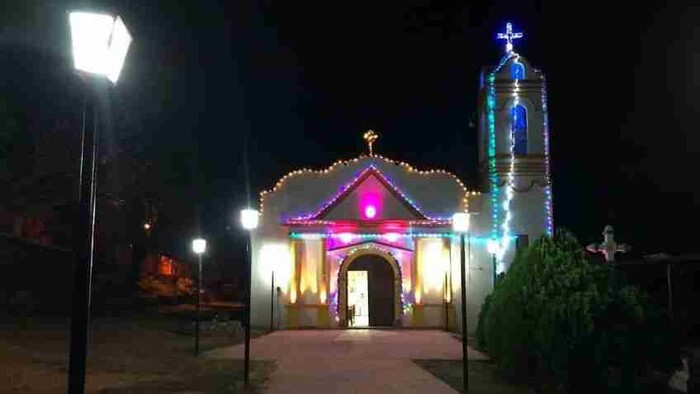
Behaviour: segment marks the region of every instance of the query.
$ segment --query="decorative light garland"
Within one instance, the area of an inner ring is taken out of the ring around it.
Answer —
[[[259,200],[260,211],[262,214],[264,207],[264,198],[266,194],[275,192],[281,188],[286,180],[293,176],[305,174],[328,174],[340,166],[344,166],[368,159],[377,159],[385,161],[386,163],[399,166],[411,173],[416,173],[420,175],[442,174],[451,176],[463,190],[464,194],[463,202],[466,210],[469,195],[476,195],[480,194],[479,192],[469,191],[464,184],[458,177],[451,173],[442,169],[420,170],[405,162],[401,162],[390,159],[380,155],[373,154],[372,156],[362,155],[355,158],[347,160],[339,160],[335,162],[330,166],[321,170],[316,170],[305,168],[290,172],[278,180],[273,188],[261,192]]]
[[[337,239],[341,240],[347,237],[352,237],[353,240],[357,239],[362,240],[386,239],[387,234],[390,234],[398,240],[403,239],[432,238],[440,238],[459,239],[460,235],[449,232],[427,233],[422,232],[420,233],[378,233],[351,233],[345,232],[341,233],[319,232],[312,233],[294,232],[289,232],[290,239],[305,240],[332,239]],[[486,242],[492,238],[488,237],[479,237],[471,235],[470,240],[477,242]],[[507,241],[511,242],[517,237],[509,235]]]
[[[350,181],[344,185],[334,197],[330,199],[319,209],[315,212],[310,214],[297,217],[293,220],[313,220],[328,208],[333,205],[351,189],[357,185],[359,181],[365,177],[368,172],[372,172],[388,185],[397,194],[411,206],[410,207],[429,220],[445,221],[449,221],[449,218],[432,218],[425,214],[421,208],[409,197],[405,194],[392,182],[388,179],[372,164],[370,164]]]
[[[541,98],[542,96],[543,125],[545,160],[546,179],[547,183],[545,187],[545,203],[546,227],[547,235],[551,237],[554,231],[553,216],[553,208],[552,183],[550,169],[550,156],[549,133],[548,113],[547,104],[547,97],[546,80],[543,75]]]
[[[510,225],[512,218],[511,205],[514,194],[514,184],[515,158],[514,147],[515,149],[514,127],[517,123],[517,111],[512,110],[519,105],[519,93],[520,89],[518,80],[514,80],[513,98],[513,102],[511,106],[511,113],[509,137],[509,149],[510,161],[506,184],[504,185],[505,191],[505,199],[503,203],[504,218],[502,226],[502,235],[499,244],[500,244],[496,255],[499,263],[501,264],[507,249],[510,236]],[[519,61],[519,55],[513,53],[512,57],[516,63]]]
[[[346,232],[340,233],[331,233],[327,232],[319,233],[308,233],[292,232],[289,234],[291,239],[302,239],[306,240],[319,239],[338,239],[344,241],[358,239],[362,240],[373,239],[386,239],[388,234],[397,239],[434,238],[452,238],[458,236],[451,232],[429,233],[350,233]]]
[[[353,222],[355,221],[341,220],[337,221],[331,220],[301,219],[291,219],[284,222],[285,225],[292,226],[328,226],[341,225],[347,222]],[[401,220],[402,223],[406,223],[411,226],[442,227],[451,225],[451,220],[445,219],[428,219],[426,220]],[[378,220],[376,221],[370,221],[370,225],[380,225],[387,222],[395,222],[395,220],[388,220],[386,221]]]

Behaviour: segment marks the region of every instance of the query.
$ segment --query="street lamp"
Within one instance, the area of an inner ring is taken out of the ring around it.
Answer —
[[[82,125],[79,194],[75,239],[75,268],[68,378],[68,393],[83,393],[85,388],[85,372],[90,305],[90,294],[94,241],[95,205],[96,187],[95,174],[97,155],[96,145],[98,125],[96,100],[92,97],[94,86],[101,79],[106,78],[114,84],[117,82],[132,39],[121,18],[109,15],[83,12],[69,12],[69,19],[74,67],[85,80],[85,100]]]
[[[468,392],[468,356],[467,333],[467,312],[466,287],[467,281],[466,277],[465,240],[465,234],[469,234],[470,224],[470,214],[465,212],[454,213],[452,219],[453,231],[459,234],[460,238],[460,258],[461,280],[461,309],[462,333],[463,389],[464,392]],[[472,253],[469,252],[470,258]]]
[[[247,284],[245,294],[245,315],[244,319],[245,329],[244,373],[244,384],[247,388],[249,384],[250,345],[250,310],[252,263],[252,249],[251,245],[252,231],[258,227],[259,219],[259,211],[248,208],[240,211],[240,221],[241,225],[248,233],[246,246],[247,258],[246,270]]]
[[[198,274],[197,297],[196,320],[195,352],[197,356],[199,352],[199,342],[200,320],[201,289],[202,277],[202,255],[206,250],[206,239],[197,238],[192,241],[192,251],[198,255]]]
[[[489,239],[487,243],[487,252],[491,255],[492,261],[492,292],[495,288],[497,277],[497,262],[496,255],[498,251],[498,242],[494,239]]]

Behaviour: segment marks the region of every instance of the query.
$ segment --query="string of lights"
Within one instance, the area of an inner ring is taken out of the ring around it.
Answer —
[[[440,169],[420,170],[405,162],[396,161],[377,154],[370,155],[372,156],[362,155],[355,158],[347,160],[339,160],[335,162],[330,166],[324,169],[318,170],[305,168],[293,171],[287,174],[278,180],[273,188],[261,192],[259,199],[260,211],[263,212],[264,206],[264,199],[267,194],[275,192],[280,189],[289,178],[301,175],[310,174],[318,174],[323,175],[328,174],[340,167],[356,163],[362,160],[374,159],[381,160],[389,164],[400,166],[409,173],[414,173],[425,176],[435,174],[440,174],[447,175],[453,178],[464,192],[463,202],[466,210],[466,205],[468,201],[468,196],[479,194],[479,192],[469,191],[461,180],[456,176],[450,172]]]
[[[550,156],[549,133],[549,126],[548,115],[547,98],[546,79],[543,78],[541,95],[542,99],[543,123],[544,143],[545,163],[546,179],[547,183],[545,187],[545,207],[546,227],[547,235],[551,237],[553,234],[554,229],[553,218],[553,206],[552,187],[550,169]]]

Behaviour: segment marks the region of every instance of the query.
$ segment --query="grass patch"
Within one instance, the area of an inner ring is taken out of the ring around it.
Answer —
[[[115,393],[160,393],[183,392],[214,393],[243,391],[243,360],[220,360],[194,355],[194,339],[191,333],[173,329],[180,324],[168,316],[160,315],[94,319],[91,324],[86,383],[88,392]],[[13,392],[65,392],[66,387],[70,328],[68,319],[35,319],[30,321],[6,320],[0,324],[0,387]],[[202,333],[200,343],[201,352],[242,342],[242,335],[223,330],[210,330]],[[274,361],[253,360],[251,364],[251,392],[261,391],[275,367]],[[251,337],[260,336],[263,332],[253,331]]]
[[[493,363],[484,361],[471,361],[468,363],[469,391],[470,394],[478,394],[482,393],[497,394],[532,394],[536,392],[526,387],[507,382],[497,374],[496,367]],[[462,364],[461,360],[418,359],[412,361],[456,390],[461,392],[463,387]]]

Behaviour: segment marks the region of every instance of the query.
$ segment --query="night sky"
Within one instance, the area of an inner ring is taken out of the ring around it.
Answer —
[[[600,239],[603,225],[614,224],[618,239],[646,252],[688,252],[700,250],[695,241],[700,187],[696,172],[700,149],[700,27],[700,8],[647,6],[641,3],[619,9],[583,2],[502,2],[492,5],[465,6],[452,2],[409,1],[360,3],[269,1],[122,1],[91,2],[121,14],[135,37],[123,74],[113,93],[113,144],[156,157],[168,156],[179,175],[174,182],[199,205],[203,233],[237,242],[237,210],[247,203],[243,153],[249,135],[250,197],[257,203],[258,192],[269,187],[289,171],[303,167],[324,168],[336,160],[352,158],[366,150],[360,134],[371,127],[380,134],[376,149],[380,154],[424,168],[444,168],[455,173],[473,187],[476,181],[476,131],[468,126],[476,111],[478,73],[482,66],[498,63],[504,46],[494,38],[509,20],[526,35],[515,50],[547,74],[553,161],[555,226],[570,228],[584,244]],[[0,6],[0,91],[31,114],[46,119],[77,115],[65,12],[80,2],[19,0]]]

